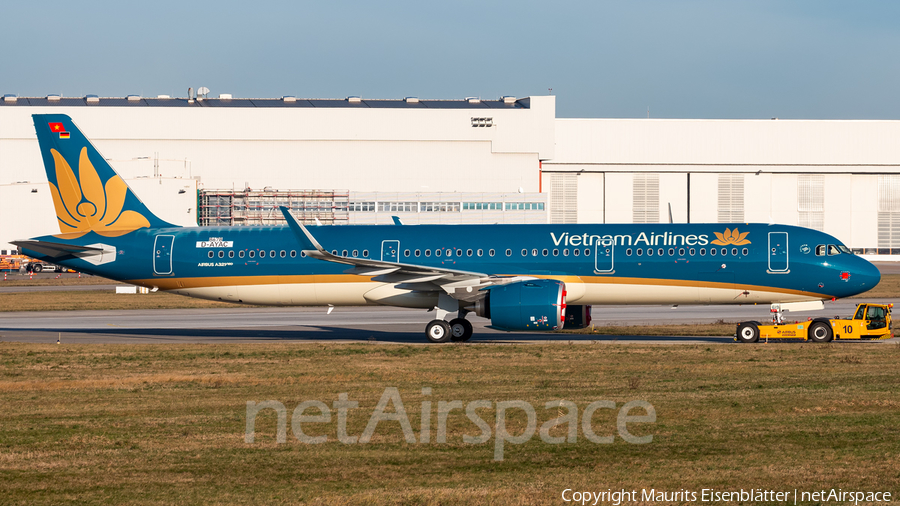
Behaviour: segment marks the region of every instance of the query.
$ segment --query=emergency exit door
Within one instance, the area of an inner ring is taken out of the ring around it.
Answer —
[[[788,247],[788,236],[787,232],[769,232],[768,237],[769,242],[768,255],[768,268],[769,272],[777,273],[782,272],[788,272],[789,268]]]
[[[382,242],[382,251],[381,260],[387,262],[395,262],[395,263],[399,261],[399,240],[386,240]]]
[[[597,241],[595,248],[595,273],[610,273],[614,272],[614,242]]]
[[[172,251],[174,240],[174,236],[170,235],[160,235],[155,237],[154,248],[153,265],[155,274],[160,275],[169,275],[173,273],[172,260]]]

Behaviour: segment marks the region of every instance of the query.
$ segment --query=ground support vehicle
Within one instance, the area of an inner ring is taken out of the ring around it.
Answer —
[[[859,339],[872,340],[892,338],[891,317],[892,305],[861,303],[857,307],[853,318],[814,318],[804,322],[784,323],[779,311],[772,324],[764,324],[755,321],[741,322],[737,327],[735,338],[737,342],[752,343],[763,339],[786,338],[809,340],[815,342],[829,342],[835,339]]]

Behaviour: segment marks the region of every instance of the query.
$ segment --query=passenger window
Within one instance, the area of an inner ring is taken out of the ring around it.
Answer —
[[[352,252],[352,256],[354,257],[358,257],[358,252],[359,254],[358,250],[353,250]]]
[[[225,254],[226,253],[222,250],[221,249],[218,253],[218,257],[220,258],[224,258]]]
[[[425,255],[426,257],[430,257],[431,253],[431,251],[430,249],[426,249],[425,251]]]
[[[255,250],[250,250],[249,252],[249,256],[250,258],[254,258],[255,256]]]
[[[538,254],[538,250],[536,249],[532,249],[532,256],[537,256]]]
[[[626,250],[626,256],[631,256],[632,254],[632,250],[633,249],[629,248],[627,249]]]
[[[727,254],[727,250],[726,248],[722,248],[721,251],[721,255],[726,256]]]
[[[405,257],[409,257],[411,252],[409,251],[411,250],[408,249],[404,250],[404,255]]]
[[[685,254],[685,250],[684,248],[680,248],[678,252],[680,257],[683,257]]]
[[[276,256],[276,252],[275,250],[271,250],[270,253],[270,257],[274,258]],[[344,252],[344,256],[346,256],[346,249]]]
[[[527,249],[522,249],[521,253],[523,257],[527,256],[528,252],[527,253]]]
[[[749,252],[748,248],[743,248],[742,251],[742,255],[746,256],[750,253]]]
[[[291,258],[295,258],[297,253],[296,254],[296,250],[292,250],[290,253]],[[241,256],[243,256],[242,254]]]
[[[838,255],[841,253],[837,246],[829,243],[828,248],[828,255]]]
[[[440,249],[436,249],[435,252],[434,251],[436,257],[440,257],[442,254],[442,250]]]
[[[242,250],[238,252],[239,259],[240,258],[244,258],[245,254],[245,251]]]
[[[559,255],[559,249],[554,249],[552,253],[554,257]]]
[[[414,252],[415,257],[419,257],[421,252],[420,251],[419,249],[416,249]]]
[[[233,250],[230,250],[228,253],[229,258],[234,258],[235,254]]]
[[[262,249],[259,253],[260,258],[264,258],[266,256],[266,252],[263,250]],[[336,255],[337,252],[335,251],[331,252]]]
[[[214,252],[213,251],[209,251],[208,253],[208,257],[211,258],[215,257],[214,256]]]
[[[636,251],[637,256],[642,256],[643,252],[644,251],[640,248],[639,247]]]
[[[826,245],[817,245],[816,248],[816,255],[818,256],[822,256],[826,254]]]
[[[696,252],[697,251],[693,248],[690,248],[689,253],[692,256],[694,256]]]
[[[495,255],[495,251],[494,249],[490,249],[488,253],[490,257],[496,256]]]
[[[647,254],[648,256],[652,256],[654,252],[655,251],[651,248],[648,248],[647,250]]]
[[[736,256],[738,255],[738,251],[737,248],[732,248],[731,252],[732,256]]]
[[[368,250],[363,250],[363,257],[368,257],[369,253]]]
[[[343,250],[341,254],[342,257],[346,257],[348,256],[348,252],[347,250]],[[273,251],[270,253],[273,258],[275,256],[275,252]]]
[[[717,253],[717,252],[716,248],[711,248],[710,250],[710,254],[711,256],[715,256]]]
[[[281,258],[285,258],[286,256],[286,252],[285,250],[281,250],[280,252],[280,256]]]
[[[590,256],[590,249],[586,248],[584,250],[584,255],[586,256]]]
[[[471,249],[467,249],[467,253],[466,251],[467,256],[471,257],[473,254],[473,250]]]
[[[706,250],[705,248],[701,248],[699,251],[701,256],[705,256],[706,252]]]
[[[543,249],[542,251],[542,255],[544,256],[548,256],[548,249]]]
[[[562,254],[567,257],[568,255],[569,257],[569,250],[567,249],[563,249]]]
[[[478,249],[476,253],[478,257],[484,256],[483,255],[483,251],[482,249]]]
[[[461,249],[457,249],[456,252],[456,256],[458,257],[462,257],[463,253]],[[449,257],[449,254],[448,255]]]
[[[663,248],[659,248],[657,251],[658,256],[663,256],[664,254],[664,250]]]
[[[669,256],[673,256],[675,251],[674,248],[669,248],[668,252]]]
[[[574,249],[573,252],[574,256],[579,256],[580,254],[580,250],[578,249]]]
[[[301,251],[300,256],[301,254],[301,258],[305,258],[307,256],[305,252],[303,251]]]

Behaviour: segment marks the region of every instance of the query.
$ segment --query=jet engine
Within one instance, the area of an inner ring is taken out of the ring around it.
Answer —
[[[566,292],[564,283],[556,280],[542,279],[535,279],[500,285],[489,288],[487,296],[476,303],[476,314],[490,319],[492,328],[509,331],[544,331],[561,329],[565,323],[566,305],[565,300]]]

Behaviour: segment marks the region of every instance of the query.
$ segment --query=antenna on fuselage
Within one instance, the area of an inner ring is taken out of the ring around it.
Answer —
[[[667,204],[669,205],[668,206],[669,224],[673,224],[674,222],[673,218],[672,207],[671,202]]]

